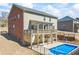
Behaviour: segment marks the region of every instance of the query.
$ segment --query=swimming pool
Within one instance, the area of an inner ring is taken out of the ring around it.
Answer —
[[[62,44],[60,45],[59,45],[55,47],[49,49],[49,51],[53,54],[60,55],[58,54],[66,55],[78,47],[79,46],[76,46],[68,44]]]

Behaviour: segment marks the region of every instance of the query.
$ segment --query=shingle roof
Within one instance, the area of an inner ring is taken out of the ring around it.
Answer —
[[[69,16],[66,16],[58,20],[61,21],[65,21],[72,20],[76,20],[74,19],[73,18]]]
[[[54,16],[44,12],[36,10],[29,8],[18,5],[12,4],[15,6],[23,10],[23,11],[31,13],[40,15],[49,17],[53,18],[57,18],[56,19],[58,18]]]

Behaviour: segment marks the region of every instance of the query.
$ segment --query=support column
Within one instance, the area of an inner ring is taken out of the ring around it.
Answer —
[[[32,39],[33,31],[31,29],[30,33],[31,31],[31,43],[30,41],[31,45],[31,50],[32,48]]]
[[[74,19],[73,21],[73,33],[74,31]]]
[[[45,37],[44,39],[44,34],[42,35],[43,37],[43,44],[44,46],[44,41]]]
[[[37,48],[39,45],[39,23],[37,26],[37,35],[36,33],[37,37]]]
[[[48,40],[49,42],[47,43],[51,43],[51,32],[49,24],[48,23],[48,28],[49,36]],[[50,31],[50,32],[49,33],[49,31]]]
[[[54,40],[52,36],[52,29],[54,28],[51,28],[51,43],[53,43],[53,39]],[[53,27],[53,24],[52,25]]]
[[[43,35],[42,33],[43,39],[42,37],[43,41],[43,46],[44,44],[44,40],[45,42],[44,38],[45,40],[44,35],[44,23],[43,25]]]
[[[56,31],[56,42],[57,40],[57,29]]]

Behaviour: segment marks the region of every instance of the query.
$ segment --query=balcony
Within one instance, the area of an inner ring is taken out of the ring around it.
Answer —
[[[55,29],[49,30],[51,29],[43,29],[45,30],[41,29],[39,30],[26,30],[25,29],[24,34],[33,34],[31,33],[36,34],[36,33],[40,34],[44,33],[45,34],[52,34],[57,32],[57,30]]]

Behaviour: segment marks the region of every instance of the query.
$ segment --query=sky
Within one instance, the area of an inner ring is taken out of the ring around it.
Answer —
[[[43,11],[50,14],[59,18],[59,19],[65,17],[65,16],[69,16],[73,18],[79,17],[79,4],[77,3],[14,3],[15,4],[27,7],[31,8],[36,10]],[[13,3],[2,3],[2,5],[0,2],[0,14],[2,10],[3,11],[10,12],[10,10],[12,6]]]

